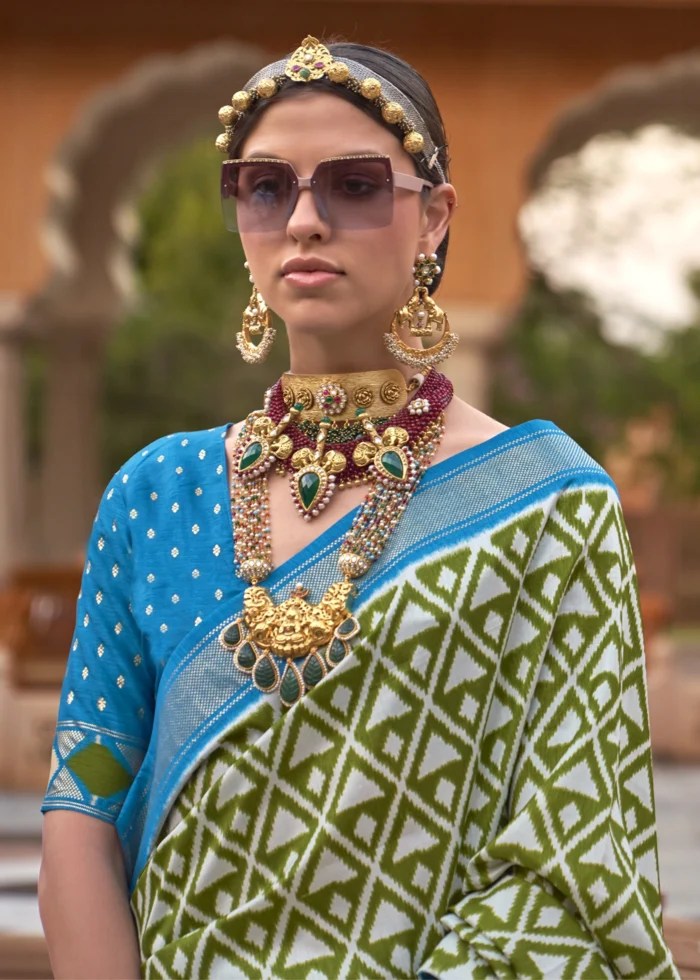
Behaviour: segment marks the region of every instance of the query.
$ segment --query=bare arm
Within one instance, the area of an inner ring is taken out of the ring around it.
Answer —
[[[130,909],[127,883],[120,846],[113,826],[96,818],[67,810],[53,810],[44,815],[42,859],[38,891],[40,911],[55,980],[84,980],[137,980],[141,977],[140,954],[136,930]]]

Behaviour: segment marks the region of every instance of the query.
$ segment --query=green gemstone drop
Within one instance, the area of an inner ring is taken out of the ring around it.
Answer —
[[[237,662],[240,668],[243,669],[248,670],[254,667],[256,660],[256,654],[250,642],[246,642],[240,648],[237,655]]]
[[[243,472],[255,464],[262,454],[262,444],[256,441],[251,443],[246,449],[241,458],[239,465],[239,471]]]
[[[401,480],[405,478],[403,462],[399,454],[394,451],[388,451],[381,454],[380,462],[384,469],[397,479]]]
[[[356,622],[353,617],[349,617],[349,618],[339,625],[336,632],[340,635],[346,635],[353,632],[356,627]]]
[[[311,73],[308,68],[302,68],[299,73],[300,77],[301,77],[306,80],[310,77]]]
[[[314,472],[307,472],[299,478],[298,483],[299,495],[303,506],[307,511],[311,509],[319,493],[321,480],[318,474]]]
[[[311,655],[307,660],[306,664],[303,670],[302,677],[306,686],[310,688],[316,685],[323,678],[323,669],[317,657]]]
[[[340,663],[345,657],[347,652],[347,648],[344,642],[338,639],[334,639],[331,644],[328,650],[328,658],[331,663],[336,664]]]
[[[276,678],[275,670],[269,656],[263,656],[257,662],[253,670],[252,678],[255,684],[261,691],[268,691],[274,686]]]
[[[291,666],[287,663],[282,679],[280,687],[280,696],[283,702],[290,705],[294,704],[300,696],[301,692],[301,688],[297,674]]]
[[[239,623],[236,621],[227,628],[223,634],[223,642],[228,646],[235,647],[241,642],[241,632]]]
[[[301,402],[297,402],[293,405],[294,409],[300,412],[304,410],[304,404]]]

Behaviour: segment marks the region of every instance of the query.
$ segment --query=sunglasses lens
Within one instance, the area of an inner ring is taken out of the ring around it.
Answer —
[[[315,172],[314,190],[322,217],[329,221],[332,227],[346,229],[365,229],[381,227],[391,223],[393,214],[393,179],[389,158],[371,159],[350,159],[325,161],[319,164]]]
[[[296,181],[290,166],[284,163],[252,160],[227,162],[223,164],[221,188],[222,207],[226,226],[230,231],[247,233],[277,231],[284,228],[291,212],[296,190]]]
[[[323,161],[317,167],[312,180],[312,188],[317,209],[322,220],[334,228],[351,229],[369,229],[390,225],[393,215],[393,176],[389,158],[352,158]],[[222,170],[221,191],[223,213],[227,229],[234,232],[251,233],[278,231],[284,229],[295,207],[298,191],[297,179],[290,165],[282,161],[245,160],[224,162]]]

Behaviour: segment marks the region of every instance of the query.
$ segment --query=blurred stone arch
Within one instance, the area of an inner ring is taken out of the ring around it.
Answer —
[[[681,279],[700,268],[700,52],[695,51],[667,59],[655,66],[635,66],[616,71],[596,88],[567,107],[557,118],[533,156],[526,176],[527,198],[519,213],[519,230],[530,265],[542,273],[554,289],[569,288],[587,294],[609,340],[651,350],[659,346],[664,330],[687,326],[699,313],[694,298]],[[632,299],[635,274],[640,296]],[[611,278],[611,288],[605,289],[604,276]]]
[[[25,304],[6,304],[0,311],[0,451],[5,464],[0,470],[0,575],[21,561],[75,562],[85,542],[100,493],[97,421],[99,367],[107,341],[133,294],[132,247],[136,232],[131,204],[160,160],[176,148],[221,131],[215,112],[271,56],[253,45],[227,41],[201,45],[180,54],[150,57],[90,99],[56,153],[46,175],[50,196],[41,235],[50,266],[44,286]],[[44,446],[38,483],[30,487],[24,456],[23,405],[23,347],[29,341],[40,345],[45,354],[47,370],[44,413]]]

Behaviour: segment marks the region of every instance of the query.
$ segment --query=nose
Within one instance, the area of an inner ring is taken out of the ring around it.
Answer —
[[[302,241],[314,239],[324,241],[330,236],[331,230],[329,224],[324,220],[319,212],[314,196],[310,188],[301,188],[294,209],[288,220],[287,227],[287,234],[297,241]]]

